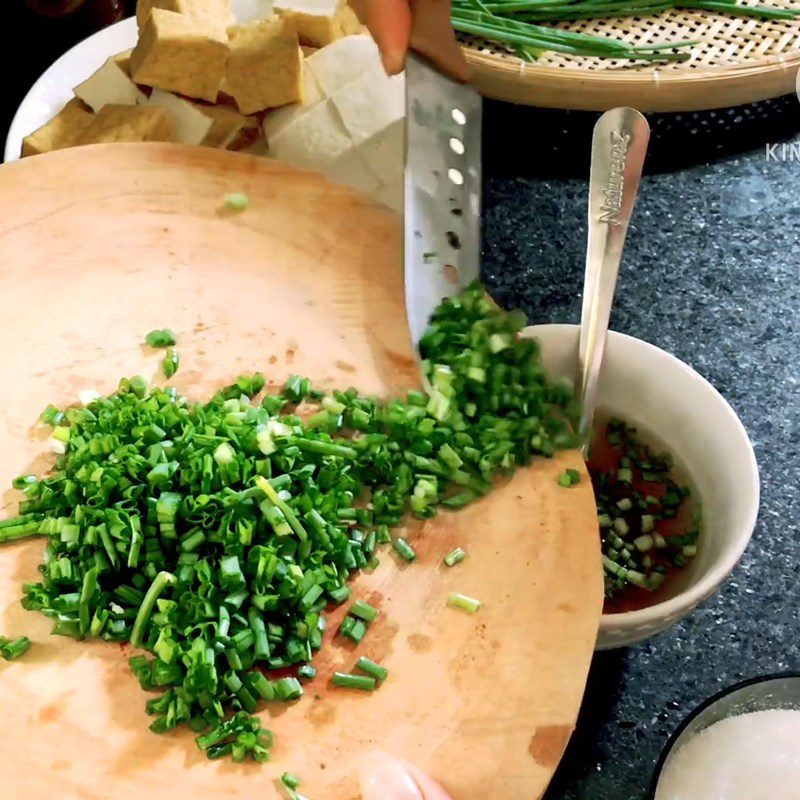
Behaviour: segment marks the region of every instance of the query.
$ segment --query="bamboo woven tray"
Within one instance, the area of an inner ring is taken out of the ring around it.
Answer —
[[[689,49],[691,59],[683,63],[659,64],[566,56],[548,51],[535,63],[522,62],[509,47],[471,36],[460,37],[472,67],[475,86],[487,97],[535,106],[598,111],[625,104],[649,112],[676,112],[728,107],[777,97],[793,92],[800,62],[800,20],[763,20],[697,11],[671,11],[648,17],[560,23],[553,27],[620,39],[633,44],[695,40],[700,43]],[[770,0],[771,5],[800,9],[800,0]],[[742,4],[755,5],[754,0],[747,0]]]

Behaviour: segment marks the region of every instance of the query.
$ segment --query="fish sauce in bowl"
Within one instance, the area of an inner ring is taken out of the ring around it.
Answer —
[[[615,614],[638,610],[661,602],[681,591],[687,583],[687,568],[696,554],[701,535],[701,509],[683,472],[669,453],[649,436],[642,437],[638,430],[619,419],[601,416],[595,427],[588,465],[595,493],[602,546],[605,587],[604,614]]]

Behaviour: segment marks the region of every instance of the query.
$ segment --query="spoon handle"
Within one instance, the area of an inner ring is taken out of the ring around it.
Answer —
[[[583,408],[578,432],[584,437],[584,456],[588,455],[588,435],[591,430],[595,412],[597,386],[620,263],[629,222],[638,190],[650,132],[648,123],[638,111],[630,108],[617,108],[604,113],[595,125],[592,146],[588,216],[588,239],[578,359],[579,380],[575,393]]]

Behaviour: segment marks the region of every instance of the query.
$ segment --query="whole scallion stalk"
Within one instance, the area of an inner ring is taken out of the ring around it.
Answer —
[[[686,60],[691,56],[683,49],[698,43],[693,41],[666,42],[637,46],[619,40],[545,26],[550,23],[593,19],[639,17],[680,9],[689,9],[765,19],[798,19],[800,9],[789,9],[761,4],[750,6],[731,0],[607,0],[492,0],[453,0],[452,17],[454,30],[511,46],[523,60],[534,60],[541,52],[550,51],[574,56],[668,62]]]

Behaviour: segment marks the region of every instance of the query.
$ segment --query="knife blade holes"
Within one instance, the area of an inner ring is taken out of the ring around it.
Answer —
[[[452,118],[457,124],[462,126],[466,124],[466,117],[463,111],[457,108],[453,108],[451,114]]]
[[[455,153],[459,155],[463,155],[465,151],[464,143],[459,139],[455,137],[450,137],[450,144],[451,150]]]
[[[452,183],[459,186],[463,185],[464,181],[464,176],[459,170],[451,167],[448,171],[448,177]]]
[[[459,280],[459,272],[456,266],[448,264],[443,267],[443,274],[445,278],[449,283],[454,285],[458,284]]]
[[[447,231],[446,234],[447,242],[451,248],[457,250],[461,248],[461,244],[459,236],[455,232],[451,231]]]

